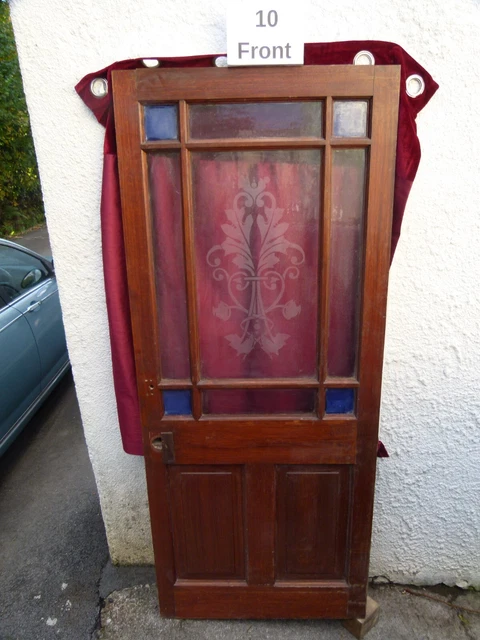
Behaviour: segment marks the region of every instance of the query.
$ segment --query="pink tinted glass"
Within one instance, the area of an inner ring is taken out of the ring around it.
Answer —
[[[274,414],[291,413],[313,413],[315,406],[316,390],[310,389],[218,389],[203,391],[203,409],[205,414],[232,414],[243,413],[247,414],[262,413]]]
[[[354,376],[356,367],[358,322],[362,255],[362,240],[364,209],[365,179],[365,165],[366,153],[365,149],[334,149],[332,156],[332,191],[330,269],[329,276],[329,326],[328,349],[328,376]]]
[[[179,154],[175,152],[148,154],[148,165],[152,216],[154,225],[155,253],[155,267],[161,364],[163,378],[176,379],[190,378],[187,311],[184,258],[180,161]]]
[[[197,139],[287,137],[322,137],[322,102],[316,102],[262,102],[260,103],[225,104],[195,105],[190,106],[190,136]]]
[[[239,377],[253,378],[317,376],[319,202],[320,198],[320,170],[321,152],[317,150],[287,151],[201,152],[193,154],[193,189],[198,313],[202,377],[210,378]]]

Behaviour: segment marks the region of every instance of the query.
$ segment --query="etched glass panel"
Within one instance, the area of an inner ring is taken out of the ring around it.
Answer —
[[[239,138],[298,137],[322,137],[322,102],[261,102],[259,103],[225,104],[191,105],[190,110],[190,137],[198,139]]]
[[[191,391],[187,390],[163,390],[163,398],[165,415],[187,415],[191,414]]]
[[[178,139],[178,128],[177,105],[153,105],[144,107],[144,120],[145,136],[147,141],[166,140],[173,140]]]
[[[193,154],[193,190],[199,333],[202,377],[212,378],[235,377],[300,377],[315,376],[317,371],[318,250],[319,240],[320,150],[287,151],[202,152]]]
[[[355,396],[355,390],[350,388],[331,388],[326,390],[326,414],[350,414],[354,412]]]
[[[312,389],[218,389],[203,391],[203,409],[205,414],[279,414],[302,413],[313,413],[317,391]]]
[[[181,189],[180,158],[178,152],[148,154],[148,162],[151,209],[154,228],[156,289],[162,378],[183,379],[190,378],[186,292],[184,258]]]
[[[367,129],[368,103],[365,99],[360,101],[334,101],[333,108],[333,135],[337,137],[367,137]]]
[[[329,376],[355,376],[357,346],[358,318],[360,303],[360,290],[362,251],[362,241],[364,206],[366,150],[362,149],[334,149],[332,160],[332,190],[331,235],[329,277],[329,309],[328,372]]]

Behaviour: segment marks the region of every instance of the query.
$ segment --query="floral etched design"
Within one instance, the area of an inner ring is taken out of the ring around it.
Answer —
[[[284,209],[278,208],[273,194],[265,189],[270,179],[266,177],[255,182],[242,178],[239,183],[240,190],[234,198],[233,208],[225,210],[227,222],[220,226],[226,237],[222,243],[211,248],[207,255],[207,264],[213,268],[213,278],[218,281],[226,280],[228,299],[213,308],[213,315],[224,321],[230,320],[234,311],[244,316],[239,323],[240,332],[224,336],[239,355],[247,356],[257,345],[271,357],[278,354],[289,338],[289,334],[276,332],[274,321],[271,316],[274,311],[281,311],[285,319],[290,320],[300,315],[301,307],[293,299],[284,301],[287,279],[298,279],[300,271],[299,267],[306,261],[303,248],[284,237],[290,225],[283,220]],[[235,268],[227,270],[229,261]]]

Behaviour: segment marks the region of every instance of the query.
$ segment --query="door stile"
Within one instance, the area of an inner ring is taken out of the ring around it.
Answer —
[[[118,71],[112,77],[114,92],[114,107],[117,118],[122,118],[124,125],[117,134],[118,157],[122,208],[122,221],[124,233],[127,275],[137,378],[137,385],[140,397],[145,397],[145,401],[141,403],[142,423],[147,425],[158,421],[158,403],[161,399],[157,390],[157,383],[160,366],[157,325],[155,319],[156,297],[154,271],[154,253],[152,239],[152,230],[145,172],[145,159],[139,145],[141,137],[140,114],[140,106],[137,101],[135,77],[133,73]]]
[[[395,168],[395,162],[388,160],[395,157],[399,94],[400,66],[375,67],[375,77],[372,104],[371,144],[367,202],[369,211],[366,218],[364,263],[363,302],[360,333],[359,366],[358,374],[360,385],[358,404],[357,460],[354,470],[351,537],[348,580],[352,590],[349,606],[349,616],[364,615],[370,551],[376,468],[376,454],[380,406],[387,291],[390,254]]]
[[[197,385],[200,378],[200,354],[196,286],[196,273],[194,249],[193,197],[192,192],[191,155],[185,144],[188,138],[188,107],[183,99],[179,103],[179,114],[181,149],[181,168],[183,223],[184,229],[185,265],[187,297],[187,308],[189,335],[190,362],[192,383],[192,413],[194,418],[198,420],[202,412],[202,397]]]
[[[151,220],[146,181],[146,159],[140,146],[141,136],[141,110],[136,93],[136,77],[133,71],[113,71],[112,76],[115,116],[122,119],[123,126],[117,129],[116,137],[117,141],[122,211],[131,320],[144,447],[148,495],[155,557],[157,584],[163,615],[175,615],[174,593],[173,588],[175,572],[171,527],[164,523],[169,523],[168,480],[166,469],[161,460],[161,455],[151,448],[149,433],[150,428],[160,427],[160,418],[163,413],[162,398],[158,386],[160,363],[156,317],[156,302]]]
[[[325,108],[324,132],[326,143],[323,161],[324,165],[323,170],[324,179],[323,186],[323,210],[320,218],[321,224],[321,246],[320,257],[321,271],[320,275],[321,289],[319,324],[319,378],[318,415],[321,420],[325,414],[325,382],[327,375],[329,299],[329,271],[331,230],[330,226],[331,220],[331,202],[332,158],[331,139],[332,133],[333,101],[331,96],[327,96],[324,102]]]

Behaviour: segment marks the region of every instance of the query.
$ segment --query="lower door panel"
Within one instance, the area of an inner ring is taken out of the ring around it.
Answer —
[[[175,615],[179,617],[208,618],[256,618],[289,617],[304,618],[319,617],[344,618],[351,614],[348,607],[350,590],[346,580],[347,572],[351,467],[346,465],[168,465],[170,503],[176,577],[174,585]]]

